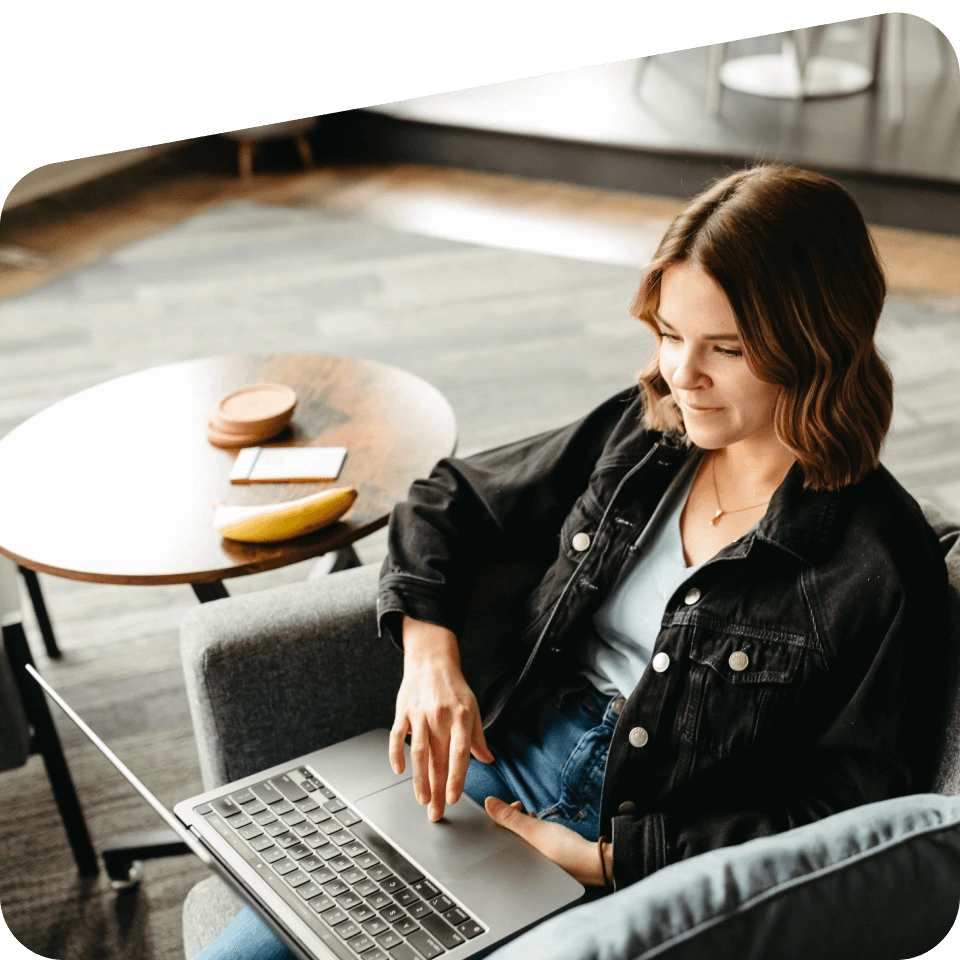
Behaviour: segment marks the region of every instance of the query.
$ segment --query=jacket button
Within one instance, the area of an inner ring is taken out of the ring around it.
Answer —
[[[697,588],[693,586],[686,594],[684,598],[685,604],[690,605],[694,604],[701,598],[701,591]]]
[[[736,651],[729,656],[728,663],[731,669],[738,672],[745,670],[749,664],[749,657],[744,651]]]
[[[652,659],[652,666],[654,670],[659,673],[665,672],[668,668],[670,664],[670,658],[668,654],[664,652],[660,652]]]
[[[630,815],[635,813],[637,809],[636,804],[632,801],[625,801],[618,806],[618,813],[622,815]]]
[[[630,744],[637,748],[641,748],[645,746],[649,740],[649,736],[646,730],[642,727],[635,727],[630,730],[628,737]]]
[[[611,702],[610,707],[612,711],[615,715],[619,716],[625,706],[626,700],[622,697],[617,697]]]
[[[572,545],[579,553],[587,550],[590,545],[590,536],[584,532],[578,532],[572,539]]]

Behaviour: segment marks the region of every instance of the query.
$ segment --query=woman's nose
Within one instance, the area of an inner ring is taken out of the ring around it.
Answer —
[[[701,385],[705,379],[705,374],[700,365],[695,351],[689,350],[684,350],[675,369],[673,379],[674,385],[682,389],[693,389]]]

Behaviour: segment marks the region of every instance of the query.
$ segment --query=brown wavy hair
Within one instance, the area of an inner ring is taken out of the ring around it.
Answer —
[[[672,264],[687,262],[700,266],[720,285],[733,309],[746,363],[756,376],[781,388],[774,413],[776,436],[793,451],[803,471],[805,487],[824,491],[859,482],[875,465],[892,416],[893,388],[891,373],[875,347],[874,337],[887,288],[873,241],[854,199],[836,181],[817,173],[781,164],[763,164],[728,175],[693,199],[670,225],[643,277],[629,311],[660,337],[656,319],[663,271]],[[688,444],[681,413],[660,373],[658,350],[638,376],[645,396],[645,426],[655,430],[676,430]]]

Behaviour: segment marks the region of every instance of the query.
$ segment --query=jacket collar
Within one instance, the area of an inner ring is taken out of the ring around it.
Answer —
[[[838,491],[816,491],[803,488],[803,474],[799,464],[795,462],[772,496],[765,515],[753,530],[743,538],[739,548],[745,553],[752,540],[762,540],[788,552],[804,562],[813,563],[820,557],[830,540],[835,524],[840,495]],[[659,437],[659,446],[667,462],[678,466],[690,456],[701,456],[706,452],[699,448],[686,446],[675,430],[668,430]]]

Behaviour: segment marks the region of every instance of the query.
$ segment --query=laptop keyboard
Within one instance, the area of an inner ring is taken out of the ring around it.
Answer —
[[[454,900],[447,891],[429,879],[305,766],[195,808],[254,868],[278,895],[319,935],[327,947],[342,960],[432,960],[487,931],[485,926]]]

